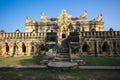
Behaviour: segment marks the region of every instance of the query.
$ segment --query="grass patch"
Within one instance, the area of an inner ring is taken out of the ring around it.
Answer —
[[[74,70],[68,69],[62,70],[64,69],[4,69],[0,70],[0,80],[120,80],[120,75],[119,77],[120,71],[120,70],[80,70],[76,69]]]
[[[83,65],[92,66],[120,66],[120,57],[98,57],[88,56],[90,57],[86,56],[88,57],[83,57],[84,60],[86,64]]]
[[[0,57],[0,65],[35,65],[39,64],[39,62],[42,57],[43,56],[21,56],[17,57]]]
[[[0,65],[39,65],[39,63],[43,56],[22,56],[18,57],[0,57]],[[86,66],[120,66],[120,57],[100,57],[86,56],[88,57],[83,57],[83,61],[84,60],[86,64],[83,65]]]

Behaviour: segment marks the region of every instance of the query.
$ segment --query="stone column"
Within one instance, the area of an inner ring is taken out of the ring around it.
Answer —
[[[13,52],[14,47],[14,43],[10,43],[9,48],[9,55],[12,56],[14,51]]]
[[[26,55],[30,56],[31,52],[31,44],[30,43],[26,43]]]
[[[110,56],[113,56],[113,45],[111,41],[110,45],[111,43],[110,48]]]
[[[4,56],[6,51],[5,45],[4,41],[1,49],[2,56]]]

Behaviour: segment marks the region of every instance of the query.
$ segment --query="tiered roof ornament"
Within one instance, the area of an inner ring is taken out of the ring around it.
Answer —
[[[67,26],[70,24],[71,20],[71,16],[67,14],[66,10],[62,10],[61,14],[56,18],[58,18],[59,26],[60,26],[62,30],[67,30]]]
[[[87,11],[85,11],[79,18],[79,20],[87,20],[88,19],[87,16]]]
[[[47,22],[48,21],[48,17],[46,16],[45,15],[43,11],[41,14],[41,22]]]
[[[96,18],[92,21],[103,22],[103,18],[102,13],[100,13],[97,18]]]
[[[35,23],[35,21],[28,16],[26,18],[26,23]]]

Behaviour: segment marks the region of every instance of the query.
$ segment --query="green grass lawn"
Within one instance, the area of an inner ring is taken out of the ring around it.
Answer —
[[[39,64],[39,62],[42,57],[43,56],[22,56],[18,57],[0,57],[0,65],[34,65]]]
[[[62,70],[64,69],[55,69],[57,70],[53,69],[0,69],[0,80],[120,80],[120,75],[119,77],[120,71],[120,70],[79,70],[75,69],[73,70],[69,69],[65,70],[67,69]]]
[[[84,60],[86,64],[84,65],[91,66],[120,66],[120,57],[103,57],[105,56],[101,57],[96,57],[90,56],[88,57],[83,57],[83,61]]]
[[[88,70],[72,69],[0,69],[0,80],[120,80],[120,75],[119,77],[120,71],[120,70]],[[23,56],[19,57],[0,57],[0,65],[32,65],[39,64],[39,62],[42,57],[43,56]],[[83,57],[83,59],[84,59],[86,63],[85,65],[96,66],[96,65],[107,66],[120,66],[120,57]]]
[[[39,63],[42,58],[42,56],[22,56],[18,57],[0,57],[0,65],[35,65],[39,64]],[[92,66],[120,66],[120,57],[94,57],[90,56],[88,57],[82,57],[86,64],[83,65]]]

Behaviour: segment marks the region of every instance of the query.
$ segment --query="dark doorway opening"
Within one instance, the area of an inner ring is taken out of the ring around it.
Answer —
[[[82,48],[83,52],[88,52],[89,50],[89,46],[85,43]]]
[[[66,38],[66,35],[64,34],[62,34],[62,38]]]
[[[106,41],[103,45],[102,50],[104,52],[110,51],[109,50],[109,46]]]
[[[6,47],[6,52],[9,52],[9,48],[8,43],[5,43]]]
[[[24,43],[22,43],[22,52],[26,52],[26,47]]]
[[[41,51],[45,50],[45,47],[42,43],[41,47]]]

